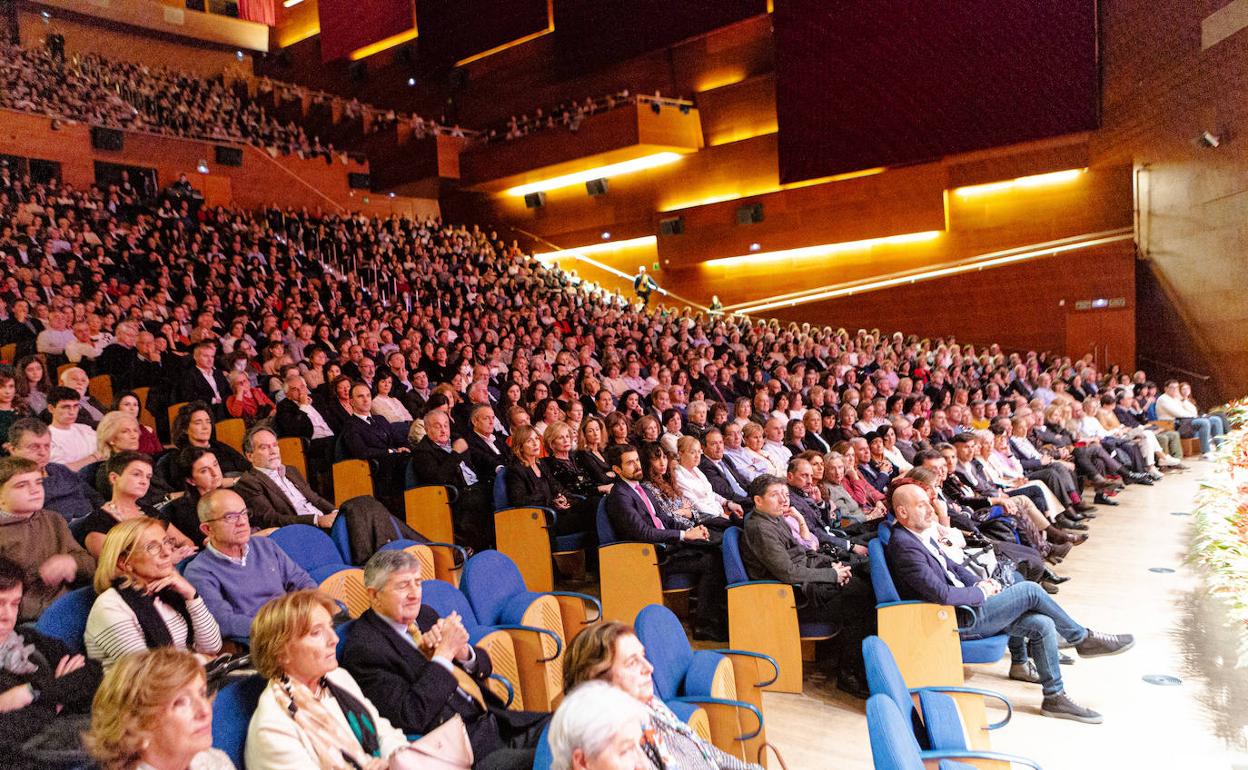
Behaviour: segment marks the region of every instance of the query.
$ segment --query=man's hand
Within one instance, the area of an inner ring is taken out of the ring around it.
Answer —
[[[867,555],[869,553],[869,549],[865,546],[861,544],[854,544],[851,548],[851,552],[855,554],[863,555]]]
[[[691,542],[704,541],[709,540],[709,533],[705,526],[699,525],[683,531],[681,534],[681,541]]]
[[[47,586],[55,588],[74,579],[77,570],[77,566],[72,557],[65,554],[58,554],[50,557],[39,567],[39,576]]]
[[[987,579],[976,583],[976,587],[980,589],[984,594],[985,598],[994,596],[1000,593],[1002,589],[1002,585],[994,579]]]
[[[726,511],[730,514],[734,514],[742,517],[744,514],[743,508],[735,502],[730,501],[725,504]]]
[[[457,453],[462,453],[468,451],[468,445],[465,439],[459,438],[452,443],[452,450]]]
[[[452,613],[448,616],[439,620],[435,627],[439,631],[438,640],[434,646],[433,655],[453,659],[461,654],[461,650],[468,642],[468,633],[465,629],[457,613]]]
[[[339,511],[336,509],[328,514],[324,514],[318,519],[317,524],[320,528],[329,529],[331,528],[339,515]]]
[[[849,580],[852,575],[851,569],[845,565],[840,563],[836,563],[832,565],[838,576],[838,585],[844,586]]]

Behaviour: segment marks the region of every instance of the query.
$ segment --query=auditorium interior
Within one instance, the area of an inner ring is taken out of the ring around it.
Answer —
[[[0,8],[0,744],[19,770],[124,770],[515,768],[542,770],[1101,767],[1248,769],[1248,99],[1248,0],[954,0],[948,3],[736,0],[4,0]]]

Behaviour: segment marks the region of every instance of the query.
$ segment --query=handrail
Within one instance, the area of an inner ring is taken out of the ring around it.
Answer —
[[[1192,378],[1201,380],[1202,382],[1210,380],[1213,376],[1198,373],[1158,360],[1137,353],[1137,358],[1168,370],[1178,372]]]

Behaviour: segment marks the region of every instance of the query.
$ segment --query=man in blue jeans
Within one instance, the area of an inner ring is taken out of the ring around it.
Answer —
[[[1061,677],[1059,645],[1061,639],[1070,643],[1082,658],[1122,653],[1135,644],[1132,636],[1103,634],[1091,631],[1073,620],[1037,583],[1021,582],[1004,587],[994,579],[983,580],[944,554],[935,509],[926,490],[918,484],[898,486],[893,492],[893,508],[898,523],[886,550],[889,569],[901,598],[955,606],[974,607],[974,620],[961,634],[969,639],[1007,633],[1011,640],[1011,678],[1040,682],[1044,695],[1041,714],[1095,724],[1102,722],[1101,714],[1076,704],[1065,694]],[[1035,663],[1034,679],[1024,651],[1029,646]]]

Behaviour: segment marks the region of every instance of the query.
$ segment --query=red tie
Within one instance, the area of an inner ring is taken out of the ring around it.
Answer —
[[[639,495],[647,509],[654,526],[659,529],[664,529],[664,526],[655,511],[652,504],[644,490],[638,484],[632,488]]]

